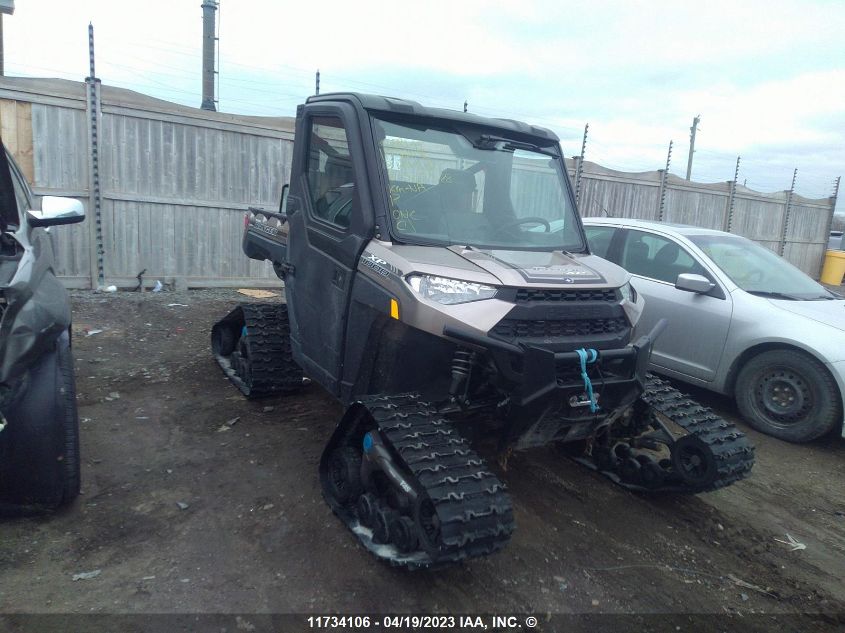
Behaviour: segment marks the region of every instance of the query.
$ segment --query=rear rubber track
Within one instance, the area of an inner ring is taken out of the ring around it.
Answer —
[[[227,357],[216,356],[218,362],[231,382],[248,398],[253,399],[261,398],[297,390],[302,386],[303,372],[292,358],[287,304],[273,304],[245,303],[240,305],[246,329],[250,366],[250,376],[240,376]]]

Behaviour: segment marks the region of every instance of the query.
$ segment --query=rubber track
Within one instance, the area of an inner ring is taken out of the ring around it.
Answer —
[[[247,331],[251,373],[250,380],[245,380],[224,364],[225,360],[217,359],[232,382],[248,398],[252,399],[265,397],[296,390],[301,387],[303,374],[301,368],[294,362],[291,352],[289,323],[286,304],[270,303],[266,304],[249,303],[238,306],[242,311]]]
[[[449,421],[439,416],[435,408],[427,403],[419,401],[416,394],[372,398],[363,400],[384,440],[392,446],[406,470],[414,475],[419,488],[433,503],[440,522],[441,550],[435,555],[429,555],[426,564],[439,566],[493,553],[507,544],[514,529],[512,506],[504,484],[487,468],[485,461],[474,452],[467,441]]]
[[[696,435],[709,446],[715,457],[717,465],[717,477],[711,485],[701,488],[678,490],[682,492],[695,493],[716,490],[727,486],[748,476],[754,464],[754,448],[743,433],[732,423],[725,420],[680,392],[667,382],[649,373],[646,384],[646,391],[642,394],[641,399],[659,413],[663,414],[690,434]]]

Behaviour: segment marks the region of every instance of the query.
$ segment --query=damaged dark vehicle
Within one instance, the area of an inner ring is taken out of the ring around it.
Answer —
[[[85,218],[82,203],[73,199],[43,196],[39,210],[34,203],[34,196],[20,170],[0,140],[0,514],[11,515],[54,509],[71,502],[80,492],[79,430],[71,349],[71,316],[69,296],[55,274],[53,245],[48,227],[79,222]]]

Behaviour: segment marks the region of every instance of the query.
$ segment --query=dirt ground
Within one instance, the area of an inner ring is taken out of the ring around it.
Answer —
[[[503,473],[514,502],[517,531],[504,552],[459,567],[433,572],[408,572],[374,561],[332,514],[320,496],[316,462],[342,409],[319,386],[311,385],[295,396],[248,403],[225,379],[210,355],[208,336],[212,323],[245,297],[232,290],[159,293],[73,294],[74,345],[81,424],[83,494],[69,509],[52,516],[0,522],[0,613],[509,613],[712,614],[771,630],[790,630],[784,620],[759,614],[820,614],[802,630],[843,630],[845,603],[845,440],[831,437],[805,447],[783,443],[743,427],[757,446],[757,462],[752,478],[717,493],[693,497],[650,498],[629,493],[548,448],[515,456]],[[732,420],[738,416],[730,401],[695,390],[694,395]],[[787,533],[807,548],[790,552]],[[92,579],[73,580],[74,574],[98,571]]]

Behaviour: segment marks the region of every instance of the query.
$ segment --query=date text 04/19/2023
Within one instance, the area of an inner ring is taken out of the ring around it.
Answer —
[[[464,629],[473,630],[521,628],[535,628],[538,620],[533,616],[523,617],[512,616],[430,615],[394,615],[372,616],[356,615],[354,616],[308,616],[307,621],[310,628],[330,630],[335,629],[347,629],[360,630],[370,628],[393,629]]]

